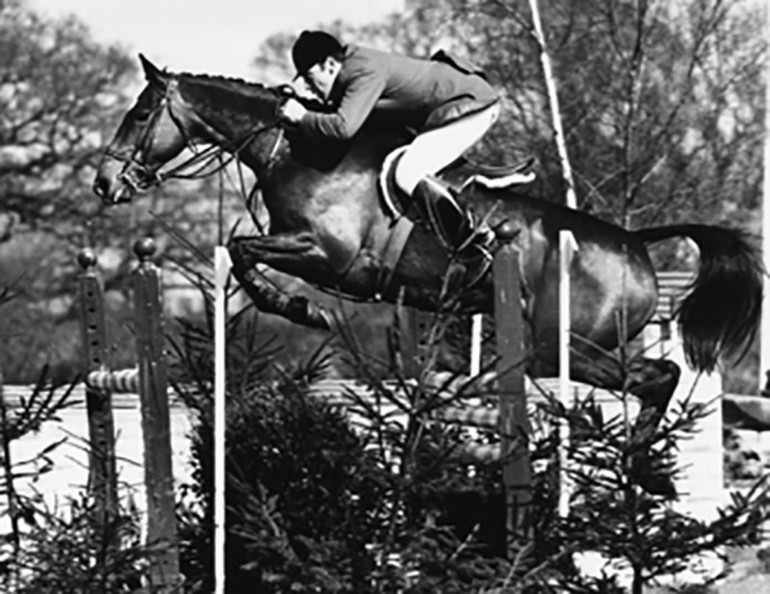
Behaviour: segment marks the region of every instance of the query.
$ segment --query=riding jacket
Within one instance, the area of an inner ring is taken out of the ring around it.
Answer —
[[[442,61],[417,59],[348,44],[345,50],[340,71],[330,92],[329,103],[337,109],[330,113],[309,110],[298,124],[307,134],[347,141],[359,130],[376,106],[397,111],[407,123],[421,130],[443,126],[465,115],[479,111],[494,104],[498,99],[497,92],[482,76],[444,54]]]

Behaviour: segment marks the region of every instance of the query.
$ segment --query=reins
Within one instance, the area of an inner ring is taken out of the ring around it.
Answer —
[[[258,137],[263,134],[277,128],[278,132],[267,160],[268,169],[278,152],[280,144],[284,136],[276,108],[276,112],[269,123],[253,128],[235,142],[231,142],[206,121],[193,111],[198,123],[202,125],[210,136],[218,139],[217,144],[212,143],[203,150],[198,150],[195,144],[185,135],[185,127],[173,108],[172,95],[177,89],[178,81],[172,80],[167,84],[163,98],[150,115],[142,133],[131,154],[127,157],[108,148],[107,155],[124,163],[124,170],[118,175],[122,181],[137,191],[161,184],[169,179],[184,179],[191,180],[204,178],[221,172],[235,160],[238,164],[240,174],[240,153]],[[167,170],[153,169],[144,162],[145,153],[149,151],[152,146],[154,132],[158,118],[162,115],[163,110],[167,110],[172,120],[185,138],[185,146],[194,154]],[[132,174],[135,168],[145,180],[137,180]],[[229,153],[227,158],[222,158],[225,153]]]

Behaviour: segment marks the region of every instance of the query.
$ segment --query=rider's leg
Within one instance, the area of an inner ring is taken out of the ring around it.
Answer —
[[[457,159],[467,150],[482,138],[499,117],[500,108],[498,102],[487,108],[438,128],[419,134],[406,150],[396,167],[395,176],[396,185],[411,196],[419,184],[429,176],[433,175]]]
[[[476,243],[487,244],[491,238],[491,230],[482,228],[472,222],[466,211],[459,206],[455,198],[446,186],[433,175],[457,159],[469,148],[483,137],[499,116],[499,105],[496,104],[446,125],[420,134],[409,146],[396,166],[395,181],[400,188],[412,197],[436,233],[454,247],[464,245],[470,234],[474,235]]]

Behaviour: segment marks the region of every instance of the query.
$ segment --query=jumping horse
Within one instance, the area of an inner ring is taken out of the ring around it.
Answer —
[[[140,55],[147,83],[101,158],[93,190],[107,205],[130,201],[133,195],[181,172],[168,163],[188,148],[201,153],[201,146],[215,147],[236,157],[255,174],[270,221],[268,235],[233,237],[228,246],[235,276],[260,310],[279,313],[307,325],[324,326],[328,321],[307,299],[275,294],[254,271],[259,263],[352,298],[396,300],[398,294],[406,305],[430,311],[438,306],[455,253],[422,224],[401,227],[383,200],[380,173],[385,157],[406,141],[405,133],[393,126],[366,125],[349,143],[321,145],[281,127],[276,113],[286,98],[284,90],[224,77],[166,72]],[[549,201],[532,197],[519,188],[492,189],[473,183],[464,189],[459,199],[495,228],[505,224],[516,231],[514,242],[520,253],[521,296],[526,329],[527,373],[531,378],[555,376],[558,370],[558,233],[570,229],[579,247],[571,265],[571,331],[574,336],[570,369],[572,379],[610,390],[626,390],[640,398],[645,428],[659,424],[678,382],[680,368],[670,360],[633,357],[623,368],[611,351],[638,334],[653,316],[658,298],[656,276],[646,245],[677,236],[690,237],[700,250],[699,272],[677,311],[687,359],[696,370],[712,371],[723,357],[742,357],[759,324],[763,268],[756,249],[741,231],[716,226],[689,224],[656,227],[631,231]],[[490,312],[493,303],[491,274],[487,274],[461,291],[458,300],[464,312]],[[649,491],[670,492],[670,483],[650,475],[643,479]],[[646,457],[638,462],[640,474],[649,471]],[[623,313],[624,337],[617,324]]]

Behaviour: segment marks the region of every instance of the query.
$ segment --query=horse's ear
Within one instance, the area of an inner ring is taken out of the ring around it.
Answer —
[[[139,58],[145,73],[145,77],[148,82],[159,82],[163,81],[163,75],[162,71],[155,66],[152,62],[141,53],[139,53]]]

